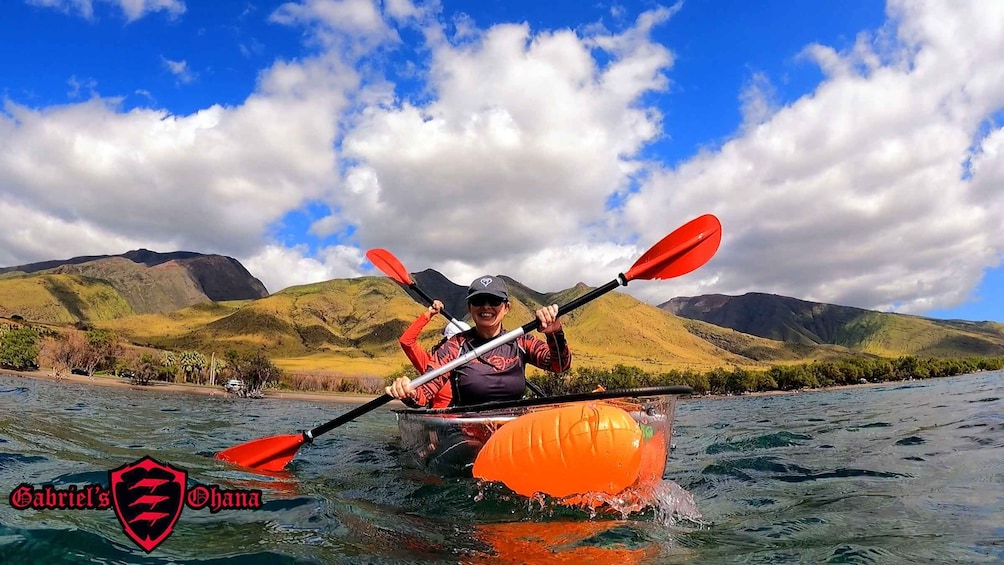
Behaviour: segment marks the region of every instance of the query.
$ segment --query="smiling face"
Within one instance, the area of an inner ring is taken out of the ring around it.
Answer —
[[[509,303],[498,297],[485,294],[481,294],[471,297],[468,301],[468,307],[470,315],[475,324],[475,328],[481,337],[489,338],[494,337],[500,332],[503,319],[510,308]]]

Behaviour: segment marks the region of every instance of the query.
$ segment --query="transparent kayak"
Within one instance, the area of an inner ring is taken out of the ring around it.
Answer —
[[[672,386],[627,389],[490,403],[433,410],[421,409],[395,409],[403,448],[418,466],[433,474],[447,477],[474,476],[503,482],[518,492],[522,490],[563,495],[596,486],[610,493],[627,481],[660,480],[664,472],[671,439],[677,396],[691,394],[690,386]]]

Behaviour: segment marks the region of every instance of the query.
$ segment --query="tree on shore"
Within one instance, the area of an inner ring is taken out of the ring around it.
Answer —
[[[0,336],[0,366],[10,369],[22,371],[33,370],[39,366],[37,362],[39,351],[38,347],[39,335],[36,331],[28,327],[22,327],[2,332]]]
[[[201,376],[203,371],[209,365],[206,358],[201,352],[189,350],[182,353],[177,359],[177,365],[183,375],[183,382],[202,382]]]
[[[112,331],[101,329],[94,329],[86,331],[72,330],[63,335],[46,338],[42,348],[42,357],[53,369],[58,379],[76,369],[80,369],[89,375],[100,369],[114,369],[119,358],[122,354],[123,348],[120,338]]]
[[[72,332],[64,336],[46,338],[42,347],[41,356],[47,364],[51,366],[57,379],[61,379],[77,366],[77,361],[79,354],[83,347],[83,341],[80,332]]]
[[[122,353],[123,348],[120,339],[114,332],[104,329],[90,329],[84,335],[86,346],[82,355],[82,364],[80,368],[86,370],[88,374],[93,374],[94,370],[114,368],[116,360]]]
[[[162,367],[151,354],[145,353],[135,359],[131,367],[133,375],[131,380],[134,384],[143,385],[147,385],[158,377]]]
[[[275,386],[281,378],[281,372],[261,350],[251,355],[239,356],[228,356],[228,366],[234,377],[242,381],[243,389],[239,394],[246,397],[259,398],[263,396],[263,392],[266,387]]]

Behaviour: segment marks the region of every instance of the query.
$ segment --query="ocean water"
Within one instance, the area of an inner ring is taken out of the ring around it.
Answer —
[[[410,466],[397,444],[394,414],[383,408],[333,431],[301,450],[286,473],[265,477],[238,471],[209,457],[218,450],[255,438],[295,432],[328,420],[353,406],[273,399],[259,401],[109,388],[0,376],[0,483],[5,495],[0,505],[0,563],[457,563],[1004,563],[1004,372],[991,372],[951,378],[782,396],[687,399],[678,404],[674,442],[662,488],[648,509],[624,515],[616,512],[597,515],[509,495],[504,489],[470,480],[433,478]],[[148,456],[187,471],[189,481],[229,489],[261,489],[264,504],[257,510],[183,510],[170,536],[149,554],[127,537],[111,509],[17,510],[8,495],[22,483],[59,487],[109,485],[109,471]]]

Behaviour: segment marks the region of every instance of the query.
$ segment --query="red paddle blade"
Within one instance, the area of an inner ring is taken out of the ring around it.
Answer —
[[[369,249],[365,254],[368,259],[379,269],[389,277],[398,282],[407,286],[414,284],[407,270],[403,265],[393,254],[386,250],[381,248]]]
[[[296,434],[270,437],[255,440],[229,448],[216,454],[216,459],[224,460],[246,468],[267,471],[282,471],[299,449],[306,441],[303,434]]]
[[[707,263],[717,253],[722,237],[721,224],[715,216],[706,214],[688,222],[665,237],[640,257],[624,276],[628,281],[638,279],[646,280],[674,278],[688,273]]]

